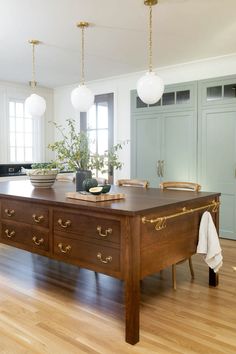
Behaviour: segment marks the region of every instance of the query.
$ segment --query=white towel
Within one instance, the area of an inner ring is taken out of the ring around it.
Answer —
[[[207,211],[203,213],[200,224],[199,233],[199,239],[197,248],[197,252],[204,255],[204,259],[208,266],[214,270],[214,272],[217,272],[223,264],[222,259],[223,261],[222,252],[218,236],[214,223],[211,216],[210,212]]]

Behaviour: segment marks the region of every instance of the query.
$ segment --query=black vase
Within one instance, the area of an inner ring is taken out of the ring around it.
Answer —
[[[82,191],[83,189],[82,185],[84,180],[87,178],[92,178],[92,172],[89,170],[78,170],[76,173],[76,191]]]

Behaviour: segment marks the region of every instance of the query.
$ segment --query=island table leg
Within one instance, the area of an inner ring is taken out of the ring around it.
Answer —
[[[126,236],[125,249],[126,247],[125,258],[125,280],[124,284],[125,288],[125,301],[126,335],[126,342],[133,345],[139,341],[139,317],[140,295],[140,217],[132,217],[127,220]]]
[[[218,273],[215,273],[213,269],[209,268],[209,286],[214,286],[214,287],[218,286],[219,281],[219,277]]]

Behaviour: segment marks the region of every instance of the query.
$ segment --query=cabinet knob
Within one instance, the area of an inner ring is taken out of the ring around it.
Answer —
[[[71,250],[71,246],[70,245],[64,246],[61,242],[60,244],[59,242],[58,247],[62,253],[67,253]]]
[[[106,264],[112,262],[112,256],[108,256],[104,258],[103,258],[101,253],[99,252],[97,255],[97,259],[101,261],[102,263]]]
[[[112,234],[112,230],[111,228],[105,229],[104,233],[102,232],[102,228],[99,224],[97,227],[97,231],[99,235],[99,236],[103,237],[107,237],[107,236]]]
[[[64,223],[62,219],[58,219],[58,224],[63,228],[69,228],[67,227],[71,226],[71,221],[70,220],[66,220]]]
[[[7,216],[10,217],[14,215],[15,214],[15,210],[14,209],[10,210],[11,209],[5,209],[4,211]]]
[[[14,230],[10,232],[8,228],[7,230],[6,228],[5,233],[8,238],[12,238],[15,234],[15,231]]]
[[[38,216],[35,214],[32,215],[33,220],[37,223],[40,223],[44,218],[44,216],[42,215]]]
[[[33,236],[32,241],[38,246],[44,243],[44,239],[42,238],[39,239],[35,236]]]

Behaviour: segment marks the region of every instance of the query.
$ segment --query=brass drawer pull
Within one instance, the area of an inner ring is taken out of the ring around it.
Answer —
[[[4,210],[8,217],[10,217],[14,215],[15,214],[15,210],[14,209],[10,210],[8,209],[6,209]]]
[[[44,243],[44,239],[42,238],[39,239],[35,236],[33,236],[32,241],[38,246]]]
[[[71,250],[71,246],[69,245],[65,246],[64,247],[62,243],[59,243],[58,246],[60,250],[62,253],[66,253],[70,251]]]
[[[42,215],[38,216],[35,214],[32,215],[33,220],[37,223],[40,223],[44,218],[44,216]]]
[[[103,237],[107,237],[107,236],[112,234],[112,230],[111,228],[105,229],[105,230],[104,234],[102,231],[102,227],[100,225],[96,227],[98,228],[97,229],[99,236]]]
[[[102,258],[102,254],[99,252],[97,255],[97,259],[101,261],[102,263],[106,264],[112,262],[112,256],[105,257],[105,259]]]
[[[8,238],[11,238],[15,235],[15,231],[8,232],[10,231],[7,229],[6,228],[5,233]]]
[[[70,226],[71,225],[71,221],[69,220],[68,220],[64,222],[63,221],[62,219],[58,219],[58,223],[62,228],[66,228]]]

